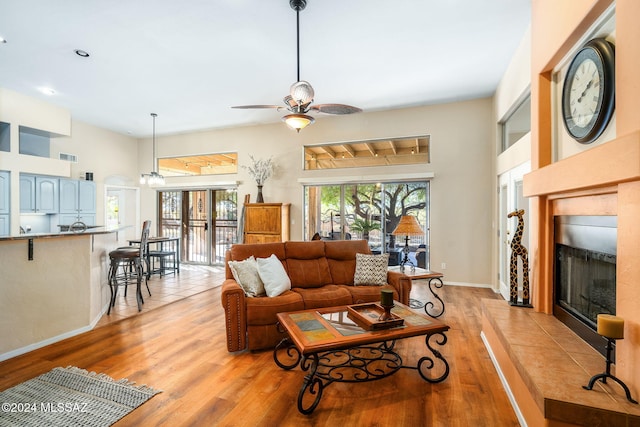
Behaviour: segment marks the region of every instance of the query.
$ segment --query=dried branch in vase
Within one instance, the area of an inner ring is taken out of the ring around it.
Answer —
[[[266,180],[273,175],[275,167],[271,157],[265,160],[265,159],[256,160],[251,154],[249,156],[252,162],[252,166],[241,166],[247,170],[251,177],[256,181],[257,185],[263,185]]]

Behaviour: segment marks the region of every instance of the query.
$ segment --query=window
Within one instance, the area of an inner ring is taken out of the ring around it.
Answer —
[[[223,153],[167,158],[158,159],[159,174],[166,176],[186,176],[209,175],[226,174],[237,173],[238,169],[237,164],[237,153]]]
[[[0,151],[9,152],[10,150],[10,124],[8,123],[0,122]]]
[[[531,131],[531,99],[530,94],[527,94],[523,101],[517,104],[515,108],[507,114],[505,119],[500,123],[502,131],[502,141],[500,153],[506,150]]]
[[[429,181],[417,181],[415,182],[400,182],[324,185],[305,185],[305,239],[310,240],[317,232],[323,240],[363,239],[368,241],[373,253],[390,253],[390,265],[398,265],[402,249],[405,243],[403,237],[391,235],[403,215],[411,215],[417,218],[424,231],[424,235],[410,238],[410,259],[420,267],[429,269]],[[425,252],[426,259],[416,260],[416,252]]]
[[[351,168],[373,166],[401,165],[414,164],[426,164],[430,162],[429,148],[430,138],[427,134],[423,136],[356,141],[304,146],[305,170]]]

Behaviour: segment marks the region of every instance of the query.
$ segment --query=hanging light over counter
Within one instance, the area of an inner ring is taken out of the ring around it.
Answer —
[[[141,185],[147,184],[151,186],[157,186],[164,185],[165,181],[164,176],[160,175],[157,171],[156,145],[155,134],[155,122],[157,115],[156,113],[151,113],[153,120],[152,147],[152,152],[153,170],[148,174],[141,174],[140,181]]]

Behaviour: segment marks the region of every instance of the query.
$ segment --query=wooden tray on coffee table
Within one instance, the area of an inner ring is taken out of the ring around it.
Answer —
[[[380,305],[376,303],[365,303],[363,304],[359,304],[347,306],[348,316],[362,328],[370,331],[375,330],[386,329],[401,326],[404,324],[404,319],[390,312],[392,319],[383,321],[378,320],[385,312],[384,308]]]

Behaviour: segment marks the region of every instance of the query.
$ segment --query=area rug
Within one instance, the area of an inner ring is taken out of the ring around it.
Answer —
[[[64,368],[55,368],[49,372],[0,392],[0,426],[41,427],[61,427],[80,426],[95,427],[110,426],[161,391],[153,389],[144,385],[138,386],[126,379],[115,380],[104,374],[99,374],[71,366]]]

